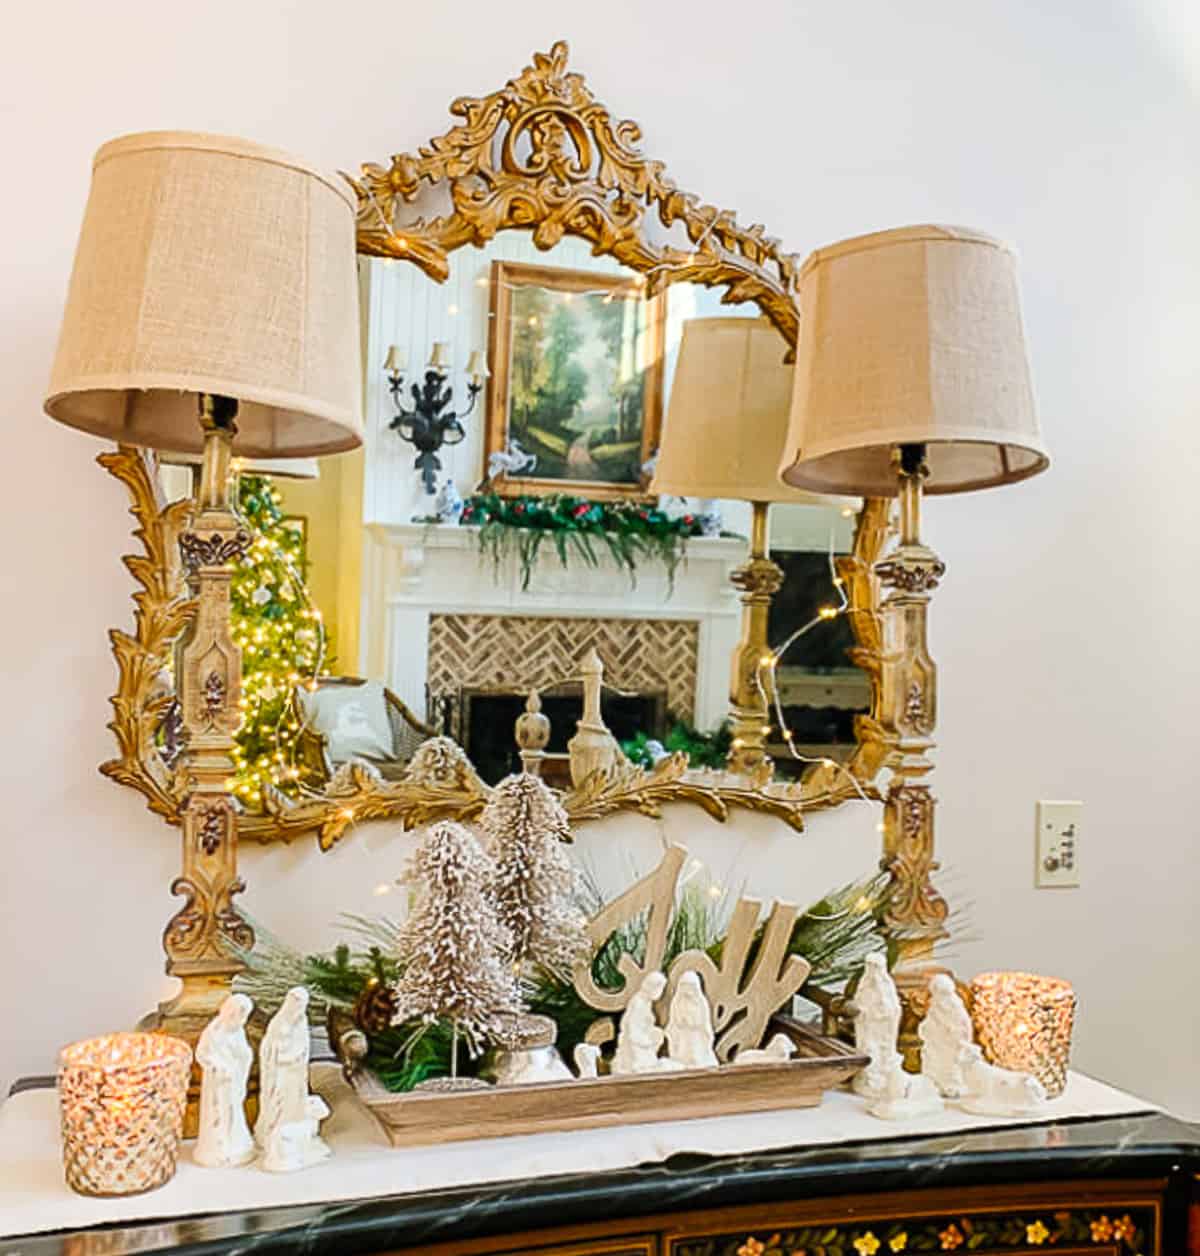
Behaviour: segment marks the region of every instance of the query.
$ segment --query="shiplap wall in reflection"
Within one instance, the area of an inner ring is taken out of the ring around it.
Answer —
[[[443,284],[433,282],[411,263],[361,259],[362,279],[367,286],[366,472],[364,490],[364,517],[367,522],[403,523],[432,512],[434,499],[425,494],[413,465],[415,451],[387,426],[395,412],[382,365],[390,343],[407,350],[411,381],[427,360],[432,342],[445,341],[449,347],[456,396],[467,397],[463,370],[472,351],[487,348],[490,262],[497,260],[587,270],[602,274],[623,274],[623,268],[611,259],[592,257],[587,243],[570,237],[548,252],[539,251],[525,232],[504,233],[484,249],[463,248],[451,254],[449,279]],[[683,321],[690,318],[720,313],[753,316],[758,312],[754,306],[721,306],[717,292],[678,284],[669,291],[664,380],[666,405]],[[483,476],[484,397],[465,424],[468,435],[460,445],[442,450],[443,478],[449,474],[465,497]],[[731,502],[725,512],[728,525],[743,531],[743,505]]]

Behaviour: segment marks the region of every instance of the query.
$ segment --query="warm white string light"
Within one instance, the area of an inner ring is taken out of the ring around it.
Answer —
[[[773,708],[784,742],[792,758],[799,762],[818,764],[843,774],[853,787],[859,799],[865,802],[872,802],[858,778],[846,765],[828,756],[817,757],[804,755],[797,750],[793,733],[787,724],[776,676],[777,666],[794,643],[821,623],[834,620],[855,610],[850,605],[843,578],[837,573],[834,546],[834,536],[832,529],[830,533],[828,559],[832,583],[839,600],[838,606],[826,605],[819,607],[818,614],[791,633],[781,646],[770,650],[759,659],[755,672],[755,684],[767,708]]]

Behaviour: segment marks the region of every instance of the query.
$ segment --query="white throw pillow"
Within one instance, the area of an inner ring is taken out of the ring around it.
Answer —
[[[329,758],[335,766],[356,757],[378,760],[390,760],[394,755],[392,733],[382,683],[368,680],[360,685],[329,685],[313,691],[301,690],[301,699],[309,725],[327,738]]]

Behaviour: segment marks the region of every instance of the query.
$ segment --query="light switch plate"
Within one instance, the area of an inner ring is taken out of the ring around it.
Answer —
[[[1079,858],[1082,814],[1083,805],[1081,801],[1063,801],[1039,800],[1036,807],[1035,884],[1036,888],[1075,888],[1080,885]]]

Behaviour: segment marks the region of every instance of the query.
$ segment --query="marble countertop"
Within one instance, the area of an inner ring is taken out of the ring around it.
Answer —
[[[1159,1114],[1147,1114],[726,1156],[678,1155],[653,1166],[381,1197],[358,1201],[242,1211],[0,1240],[2,1256],[123,1256],[128,1253],[169,1250],[194,1256],[211,1253],[304,1253],[313,1256],[353,1256],[571,1223],[611,1220],[616,1200],[622,1217],[635,1218],[681,1210],[802,1200],[840,1193],[1000,1184],[1036,1178],[1040,1181],[1155,1177],[1200,1170],[1200,1129]]]

